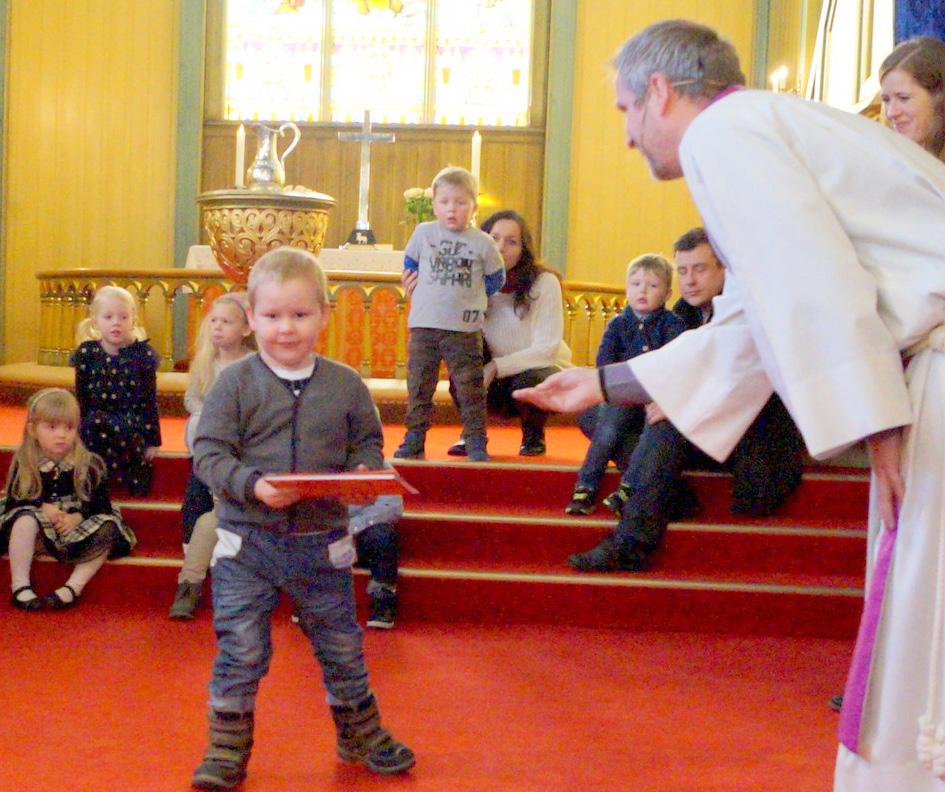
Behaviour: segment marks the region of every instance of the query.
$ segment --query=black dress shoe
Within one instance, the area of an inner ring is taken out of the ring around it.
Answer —
[[[648,570],[651,564],[648,557],[643,553],[634,553],[618,552],[611,537],[607,537],[596,547],[588,551],[569,556],[568,562],[571,566],[580,571],[591,572],[604,572],[625,571],[636,572]]]
[[[524,440],[521,445],[519,451],[519,456],[538,456],[546,454],[546,445],[544,440],[540,438],[532,439]]]
[[[16,608],[24,611],[33,612],[44,609],[44,600],[35,595],[31,585],[27,585],[18,588],[12,592],[11,605]],[[31,599],[19,599],[18,595],[24,592],[32,592],[35,596]]]

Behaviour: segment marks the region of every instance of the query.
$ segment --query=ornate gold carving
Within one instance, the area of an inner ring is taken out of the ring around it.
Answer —
[[[197,199],[203,210],[203,224],[212,251],[223,272],[238,283],[246,283],[251,267],[261,255],[279,246],[288,245],[308,250],[317,255],[324,241],[327,230],[328,213],[335,200],[319,193],[295,192],[259,192],[243,190],[226,190],[202,194]]]

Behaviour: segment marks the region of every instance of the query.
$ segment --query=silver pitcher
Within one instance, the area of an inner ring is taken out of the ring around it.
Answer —
[[[284,160],[291,153],[298,143],[300,138],[300,131],[294,122],[285,122],[277,129],[271,128],[261,123],[254,124],[258,140],[258,148],[256,156],[248,171],[248,188],[253,189],[277,189],[285,185],[285,175]],[[291,129],[294,133],[294,139],[280,158],[277,151],[277,137],[283,136],[286,129]]]

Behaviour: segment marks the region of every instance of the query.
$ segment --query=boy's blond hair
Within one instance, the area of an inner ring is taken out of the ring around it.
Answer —
[[[309,283],[315,288],[317,302],[322,305],[328,305],[328,290],[327,279],[316,257],[308,251],[290,246],[281,246],[264,254],[252,267],[247,285],[247,294],[250,306],[255,304],[256,291],[263,282],[271,280],[281,283],[291,280],[300,279]]]
[[[76,331],[76,343],[80,344],[89,340],[100,340],[102,336],[94,324],[94,319],[105,300],[116,300],[125,304],[130,313],[132,321],[132,335],[135,340],[146,340],[148,334],[140,324],[137,302],[129,290],[115,285],[107,285],[99,288],[95,293],[88,309],[90,316],[80,321]]]
[[[643,254],[633,259],[628,266],[626,276],[626,281],[639,270],[652,273],[661,279],[666,287],[667,291],[671,288],[673,269],[669,261],[661,255],[657,254]]]
[[[464,190],[472,197],[474,204],[477,203],[478,195],[478,182],[475,176],[470,172],[464,168],[453,166],[447,166],[437,173],[432,182],[432,189],[434,197],[438,188],[443,185],[451,185]]]

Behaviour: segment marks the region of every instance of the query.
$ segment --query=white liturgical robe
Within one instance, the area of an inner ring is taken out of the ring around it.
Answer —
[[[840,748],[835,789],[850,792],[945,792],[945,784],[916,759],[917,719],[930,708],[941,723],[945,702],[928,704],[945,686],[944,652],[931,646],[941,632],[940,536],[945,529],[943,492],[945,469],[945,350],[916,353],[904,377],[902,354],[945,321],[945,166],[916,144],[875,122],[790,96],[745,90],[726,96],[702,111],[686,130],[679,150],[684,176],[716,252],[727,269],[725,292],[715,300],[713,321],[628,364],[645,389],[683,433],[715,458],[724,460],[774,389],[781,395],[813,456],[826,457],[879,430],[908,425],[903,462],[906,492],[870,679],[858,756]],[[874,539],[881,526],[872,508],[870,531]]]

